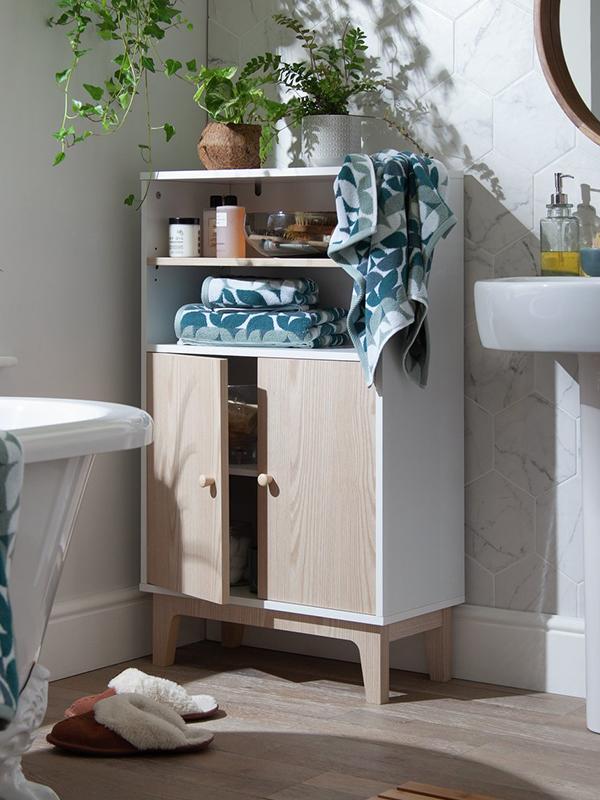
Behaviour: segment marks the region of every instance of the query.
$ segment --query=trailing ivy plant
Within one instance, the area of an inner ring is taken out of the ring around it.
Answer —
[[[274,76],[265,74],[259,76],[243,75],[234,80],[239,68],[235,66],[212,68],[203,66],[195,73],[185,77],[197,88],[193,98],[199,106],[206,111],[211,120],[225,124],[257,124],[261,126],[260,153],[261,164],[265,159],[277,137],[276,123],[284,116],[286,105],[269,98],[265,92],[265,87],[274,82]]]
[[[161,60],[156,46],[171,29],[186,26],[191,30],[193,25],[184,18],[175,0],[57,0],[58,14],[47,21],[51,27],[65,27],[71,51],[71,61],[66,68],[56,73],[56,81],[62,87],[64,96],[62,120],[59,128],[53,135],[61,146],[54,159],[55,166],[64,160],[68,150],[94,136],[112,134],[121,129],[131,113],[137,98],[142,97],[145,105],[147,134],[146,141],[137,145],[145,164],[152,165],[152,133],[161,130],[167,142],[175,136],[175,127],[169,122],[153,125],[151,115],[149,84],[149,73],[163,72],[169,78],[183,68],[182,62],[172,59]],[[83,83],[84,99],[73,96],[74,78],[81,61],[94,45],[88,39],[95,34],[100,43],[106,43],[118,53],[112,57],[109,73],[95,83]],[[123,202],[132,206],[136,197],[131,193]],[[188,61],[187,68],[191,71],[196,69],[195,61]]]
[[[269,52],[251,59],[242,70],[239,80],[246,80],[257,73],[266,76],[294,95],[286,102],[282,115],[288,118],[291,125],[298,125],[304,117],[315,115],[348,115],[350,111],[350,101],[362,95],[372,103],[381,99],[383,89],[390,87],[390,81],[382,76],[373,58],[369,58],[365,31],[347,21],[343,29],[338,43],[329,43],[329,38],[320,41],[316,31],[306,27],[296,18],[282,14],[277,14],[272,17],[278,24],[294,33],[307,55],[306,60],[295,62],[284,61],[280,55]],[[410,141],[419,151],[424,152],[404,124],[395,120],[389,112],[382,117],[387,124]]]

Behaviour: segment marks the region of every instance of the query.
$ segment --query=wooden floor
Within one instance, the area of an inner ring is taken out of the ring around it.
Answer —
[[[390,786],[411,780],[474,791],[504,800],[598,800],[600,796],[600,737],[585,730],[583,700],[531,693],[459,681],[438,685],[413,673],[392,672],[393,701],[385,707],[366,706],[357,665],[245,648],[226,650],[210,642],[179,649],[175,667],[154,670],[146,658],[133,663],[140,668],[182,682],[189,691],[215,694],[224,711],[219,718],[203,723],[216,734],[210,750],[194,755],[121,759],[99,759],[63,755],[45,743],[45,733],[72,700],[81,695],[102,690],[121,667],[111,667],[52,684],[47,723],[23,764],[29,778],[51,785],[63,800],[330,800],[365,799]]]

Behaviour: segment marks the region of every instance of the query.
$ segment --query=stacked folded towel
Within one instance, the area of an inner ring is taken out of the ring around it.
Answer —
[[[202,303],[187,304],[179,309],[175,318],[175,332],[181,344],[221,344],[225,345],[320,348],[349,345],[346,322],[347,310],[339,307],[317,308],[318,286],[313,280],[303,278],[290,280],[262,279],[244,279],[224,277],[207,277],[203,283],[201,295]]]

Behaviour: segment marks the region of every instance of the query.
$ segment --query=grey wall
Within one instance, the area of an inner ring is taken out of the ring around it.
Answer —
[[[577,616],[582,614],[582,560],[579,458],[579,401],[575,359],[486,351],[480,345],[474,322],[472,287],[477,278],[536,274],[539,248],[538,227],[552,188],[552,172],[559,170],[576,175],[570,197],[577,203],[579,182],[600,185],[600,150],[577,132],[553,99],[536,60],[533,33],[533,0],[383,0],[374,4],[366,0],[209,0],[209,58],[234,63],[273,47],[289,56],[298,53],[297,45],[269,19],[275,11],[296,14],[325,31],[339,29],[340,21],[349,18],[366,29],[372,54],[381,56],[384,73],[394,78],[387,102],[413,110],[407,115],[425,147],[452,167],[465,170],[466,254],[465,341],[467,556],[467,598],[473,604]],[[364,128],[366,150],[402,144],[376,123]],[[286,133],[275,158],[282,167],[298,156],[297,143]],[[414,112],[419,101],[426,113]]]
[[[62,396],[139,403],[139,215],[123,206],[123,196],[137,189],[139,172],[144,168],[137,154],[136,143],[144,141],[144,126],[141,112],[118,136],[87,142],[58,167],[50,166],[56,147],[51,135],[61,120],[61,93],[53,74],[68,64],[69,47],[61,30],[50,30],[44,23],[56,8],[49,0],[3,0],[0,33],[0,269],[0,353],[18,356],[17,368],[0,370],[0,394]],[[139,580],[139,453],[98,456],[86,493],[59,592],[60,600],[135,586]],[[155,116],[173,121],[179,133],[169,146],[156,145],[155,163],[165,169],[198,167],[195,144],[204,122],[203,114],[193,105],[189,88],[180,82],[155,81]],[[202,0],[180,2],[196,30],[173,33],[164,54],[204,59],[206,43],[206,3]]]

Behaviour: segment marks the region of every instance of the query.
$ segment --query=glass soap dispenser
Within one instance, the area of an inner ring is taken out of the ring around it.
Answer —
[[[551,196],[551,201],[547,206],[547,217],[540,220],[541,266],[541,271],[543,276],[580,276],[580,224],[578,218],[572,214],[572,206],[568,201],[568,196],[564,193],[562,184],[564,178],[574,177],[558,172],[554,174],[555,184],[555,191]]]

